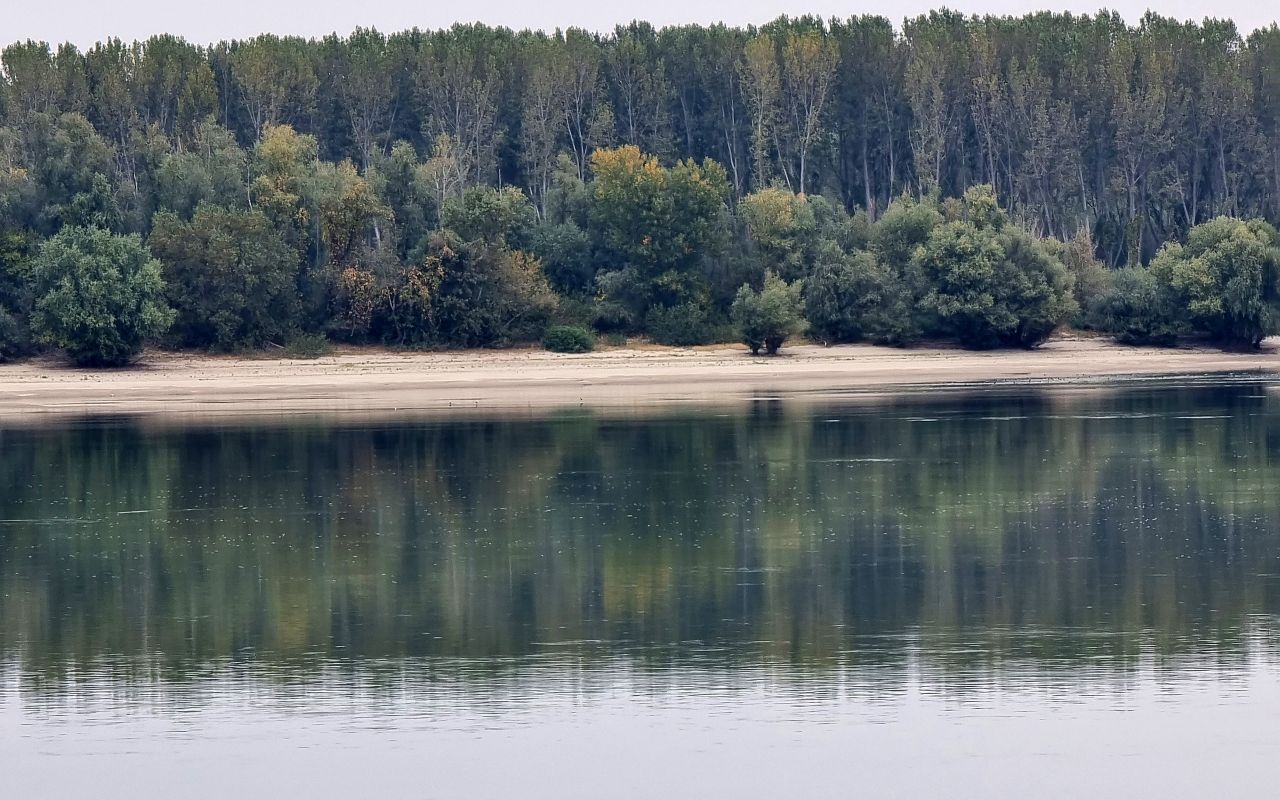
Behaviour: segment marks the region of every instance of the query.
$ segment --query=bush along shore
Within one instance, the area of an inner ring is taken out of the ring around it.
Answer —
[[[790,339],[899,345],[946,339],[972,349],[1036,347],[1063,324],[1102,331],[1129,345],[1169,345],[1188,335],[1246,350],[1280,330],[1280,195],[1280,101],[1268,76],[1280,65],[1280,28],[1241,38],[1226,21],[1185,26],[1150,14],[1132,28],[1113,15],[972,18],[941,12],[909,21],[900,35],[881,18],[779,20],[759,29],[625,27],[610,35],[521,33],[475,26],[388,36],[367,30],[318,42],[269,36],[202,48],[165,35],[132,45],[113,40],[85,51],[30,42],[8,46],[0,59],[0,361],[52,349],[83,365],[128,365],[147,344],[227,353],[273,346],[314,354],[340,342],[412,347],[485,347],[540,340],[548,349],[578,353],[632,334],[673,346],[739,340],[756,353],[775,354]]]

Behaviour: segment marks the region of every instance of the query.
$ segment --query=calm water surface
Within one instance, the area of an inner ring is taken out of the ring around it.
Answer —
[[[1273,796],[1280,685],[1280,390],[1261,382],[1217,380],[1098,389],[991,391],[802,406],[761,399],[748,409],[366,422],[298,419],[242,425],[106,420],[0,428],[0,796],[17,798],[146,797],[474,798],[885,797]]]

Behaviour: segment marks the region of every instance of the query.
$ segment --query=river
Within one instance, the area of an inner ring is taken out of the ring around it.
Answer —
[[[804,403],[763,396],[740,408],[612,410],[382,420],[338,417],[191,421],[144,417],[10,424],[0,429],[0,749],[6,798],[169,797],[447,798],[1268,796],[1280,695],[1280,387],[1227,377],[1096,386],[942,389]]]

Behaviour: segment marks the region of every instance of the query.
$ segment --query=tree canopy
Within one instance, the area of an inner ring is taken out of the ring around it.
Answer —
[[[602,35],[574,29],[549,33],[471,25],[388,33],[365,29],[317,40],[271,35],[204,45],[165,35],[134,43],[111,40],[89,48],[20,41],[0,53],[0,359],[28,352],[37,315],[33,258],[42,243],[73,227],[137,237],[160,257],[178,319],[171,342],[187,346],[241,348],[296,335],[407,345],[453,346],[540,338],[546,323],[575,324],[687,344],[731,335],[731,307],[743,284],[759,293],[768,273],[799,289],[812,334],[824,341],[870,340],[898,344],[943,336],[973,347],[1037,345],[1062,322],[1101,326],[1130,341],[1164,341],[1176,333],[1199,334],[1232,346],[1254,346],[1275,327],[1274,229],[1280,211],[1280,26],[1241,35],[1229,21],[1180,22],[1149,13],[1132,26],[1113,13],[976,17],[943,10],[906,20],[899,33],[884,17],[784,17],[757,28],[626,25]]]
[[[77,364],[115,366],[129,363],[141,352],[144,341],[165,332],[174,314],[164,303],[164,284],[160,267],[137,235],[122,236],[93,227],[67,227],[42,244],[31,266],[35,298],[32,327],[42,341],[66,351]]]

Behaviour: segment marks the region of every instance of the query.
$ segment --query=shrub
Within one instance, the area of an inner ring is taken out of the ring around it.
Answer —
[[[814,336],[825,342],[852,342],[868,338],[879,341],[893,340],[897,325],[895,318],[904,316],[902,291],[891,274],[880,266],[872,254],[864,252],[840,260],[820,265],[804,284],[803,294],[805,314]]]
[[[1080,310],[1074,296],[1074,277],[1045,241],[1034,237],[1024,229],[1010,226],[1002,231],[999,238],[1005,257],[997,284],[999,302],[1015,317],[1014,327],[1001,334],[1001,344],[1032,348],[1042,343],[1062,324],[1075,317]]]
[[[921,306],[939,320],[941,331],[954,336],[966,347],[978,349],[1002,346],[1035,347],[1076,312],[1071,275],[1050,249],[1020,228],[1008,223],[988,185],[971,188],[953,212],[961,217],[933,228],[914,258],[929,284]]]
[[[1191,228],[1185,245],[1170,243],[1161,248],[1150,268],[1158,284],[1165,290],[1193,328],[1228,346],[1258,347],[1263,338],[1280,330],[1280,237],[1271,226],[1260,220],[1244,221],[1223,216]]]
[[[170,211],[157,214],[148,244],[164,267],[169,300],[177,314],[174,333],[182,345],[230,350],[261,346],[269,341],[281,341],[296,323],[300,306],[297,288],[297,256],[260,211],[236,211],[202,203],[189,223]]]
[[[580,326],[563,325],[550,327],[544,335],[542,342],[545,349],[552,352],[563,353],[586,353],[595,349],[595,337],[591,332]]]
[[[174,314],[164,303],[164,286],[161,267],[136,235],[120,236],[98,228],[67,227],[45,242],[31,265],[36,300],[32,321],[33,330],[42,342],[64,349],[77,364],[112,366],[127,364],[141,352],[145,340],[162,334],[172,322]]]
[[[315,359],[329,354],[332,350],[331,342],[322,334],[298,334],[289,341],[285,348],[285,353],[288,357],[300,359]]]
[[[29,328],[22,319],[0,306],[0,363],[12,360],[27,355],[31,351],[32,345]]]
[[[700,304],[689,302],[673,306],[653,306],[646,317],[646,329],[651,340],[661,344],[676,346],[690,346],[710,343],[714,337],[714,328],[708,310]]]
[[[471,347],[492,346],[506,342],[536,340],[556,310],[556,298],[543,273],[541,262],[522,251],[502,250],[479,242],[463,243],[446,232],[433,235],[421,273],[431,280],[415,303],[422,311],[415,315],[414,328],[400,332],[399,339],[412,343],[434,342],[447,345]]]
[[[1150,270],[1138,267],[1120,269],[1110,275],[1109,286],[1087,315],[1091,326],[1113,335],[1117,341],[1124,344],[1169,346],[1175,343],[1181,327],[1175,316],[1171,299],[1167,291],[1163,290]]]
[[[1088,327],[1091,323],[1090,310],[1096,307],[1110,287],[1108,269],[1095,257],[1093,241],[1087,230],[1083,230],[1068,242],[1059,245],[1060,259],[1074,279],[1074,296],[1079,310],[1073,324],[1081,327]]]
[[[731,313],[743,341],[757,355],[763,346],[768,355],[775,355],[787,338],[800,332],[803,328],[803,319],[801,313],[801,286],[799,282],[788,284],[772,273],[766,276],[763,288],[758,293],[748,285],[741,287],[733,304]]]

